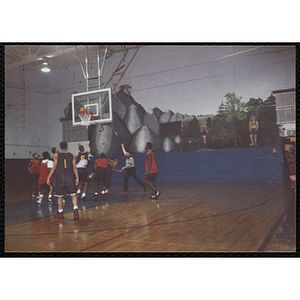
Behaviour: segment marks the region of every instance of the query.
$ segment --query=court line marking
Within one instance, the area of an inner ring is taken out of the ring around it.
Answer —
[[[285,215],[286,215],[287,209],[287,207],[280,216],[274,225],[271,229],[269,233],[261,245],[258,249],[257,252],[264,252],[267,246],[271,240],[274,234],[279,226],[282,222]]]
[[[150,226],[155,223],[162,220],[167,218],[171,216],[181,212],[195,207],[200,205],[204,203],[202,202],[198,204],[179,211],[159,219],[144,225],[131,230],[125,233],[121,234],[117,236],[104,241],[96,244],[85,249],[79,250],[79,252],[83,252],[91,249],[105,243],[113,240],[120,237],[135,231],[139,229],[143,228],[147,226]],[[234,213],[250,209],[260,206],[268,202],[274,198],[276,196],[274,195],[273,195],[265,201],[259,204],[255,205],[254,206],[241,209],[225,213],[218,214],[205,217],[197,218],[196,219],[200,219],[204,218],[215,217],[228,214]],[[187,220],[184,221],[190,221],[195,220],[195,219],[191,219]],[[158,225],[169,224],[171,223],[169,223],[163,223],[161,224]],[[171,222],[174,223],[179,223],[177,222]]]
[[[258,207],[265,204],[271,200],[276,196],[274,195],[273,195],[265,201],[255,205],[247,207],[232,211],[221,213],[218,214],[205,216],[197,218],[183,220],[179,221],[175,221],[166,223],[161,223],[157,225],[160,225],[173,224],[186,222],[198,220],[210,218],[217,217],[224,215],[226,215],[239,212],[246,210],[247,210]]]
[[[108,242],[123,236],[148,226],[152,224],[177,214],[195,207],[200,205],[204,203],[202,202],[196,205],[189,207],[173,213],[171,214],[154,221],[131,230],[114,237],[98,243],[89,247],[86,248],[78,251],[78,252],[82,252],[87,251],[93,248],[101,245]]]

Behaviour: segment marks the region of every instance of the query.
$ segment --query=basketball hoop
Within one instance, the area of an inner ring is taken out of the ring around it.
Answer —
[[[80,113],[79,116],[81,120],[81,124],[82,126],[86,126],[87,129],[90,124],[90,122],[92,115],[91,113]]]

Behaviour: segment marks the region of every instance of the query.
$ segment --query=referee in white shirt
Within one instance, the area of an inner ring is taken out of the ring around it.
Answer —
[[[137,176],[135,167],[134,166],[134,159],[129,152],[126,152],[125,148],[123,143],[121,144],[123,152],[126,157],[125,166],[121,169],[123,170],[127,169],[126,170],[123,183],[124,192],[128,192],[128,182],[130,177],[132,176],[134,180],[140,184],[144,191],[145,193],[146,189],[146,184],[141,181]]]

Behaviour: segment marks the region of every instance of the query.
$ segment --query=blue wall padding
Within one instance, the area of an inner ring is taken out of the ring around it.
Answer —
[[[158,168],[157,182],[216,182],[271,181],[283,181],[283,167],[282,152],[280,147],[276,147],[277,155],[273,154],[272,147],[254,147],[252,148],[220,150],[212,150],[192,152],[162,153],[154,153]],[[6,185],[12,185],[14,186],[30,184],[28,168],[29,160],[21,159],[7,159],[5,162],[5,179]],[[138,177],[144,181],[145,171],[145,154],[133,154]],[[113,173],[111,182],[122,182],[124,174]],[[121,161],[117,168],[120,169],[125,165],[125,157],[120,155]],[[88,168],[89,175],[93,169],[93,164],[96,158],[93,157]],[[108,158],[114,159],[116,157],[108,156]],[[134,181],[131,177],[130,181]]]
[[[206,151],[167,153],[156,153],[155,156],[158,168],[157,182],[221,182],[252,181],[283,181],[282,153],[280,147],[276,147],[277,153],[278,154],[274,155],[271,147],[250,148]],[[137,154],[132,156],[134,156],[138,177],[144,181],[145,167],[145,154]],[[122,182],[123,178],[123,174],[114,173],[111,182]],[[121,161],[117,169],[120,169],[125,163],[124,157],[121,157]],[[115,157],[108,157],[113,159]]]

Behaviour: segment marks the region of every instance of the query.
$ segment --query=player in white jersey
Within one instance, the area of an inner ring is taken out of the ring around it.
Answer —
[[[77,197],[80,198],[81,188],[83,184],[84,188],[83,186],[83,192],[81,196],[81,200],[86,202],[86,195],[88,184],[88,175],[87,168],[89,161],[89,155],[91,151],[90,148],[89,143],[85,144],[87,145],[88,151],[85,151],[83,144],[79,146],[79,153],[75,154],[76,163],[77,171],[78,169],[79,183],[77,193]]]

